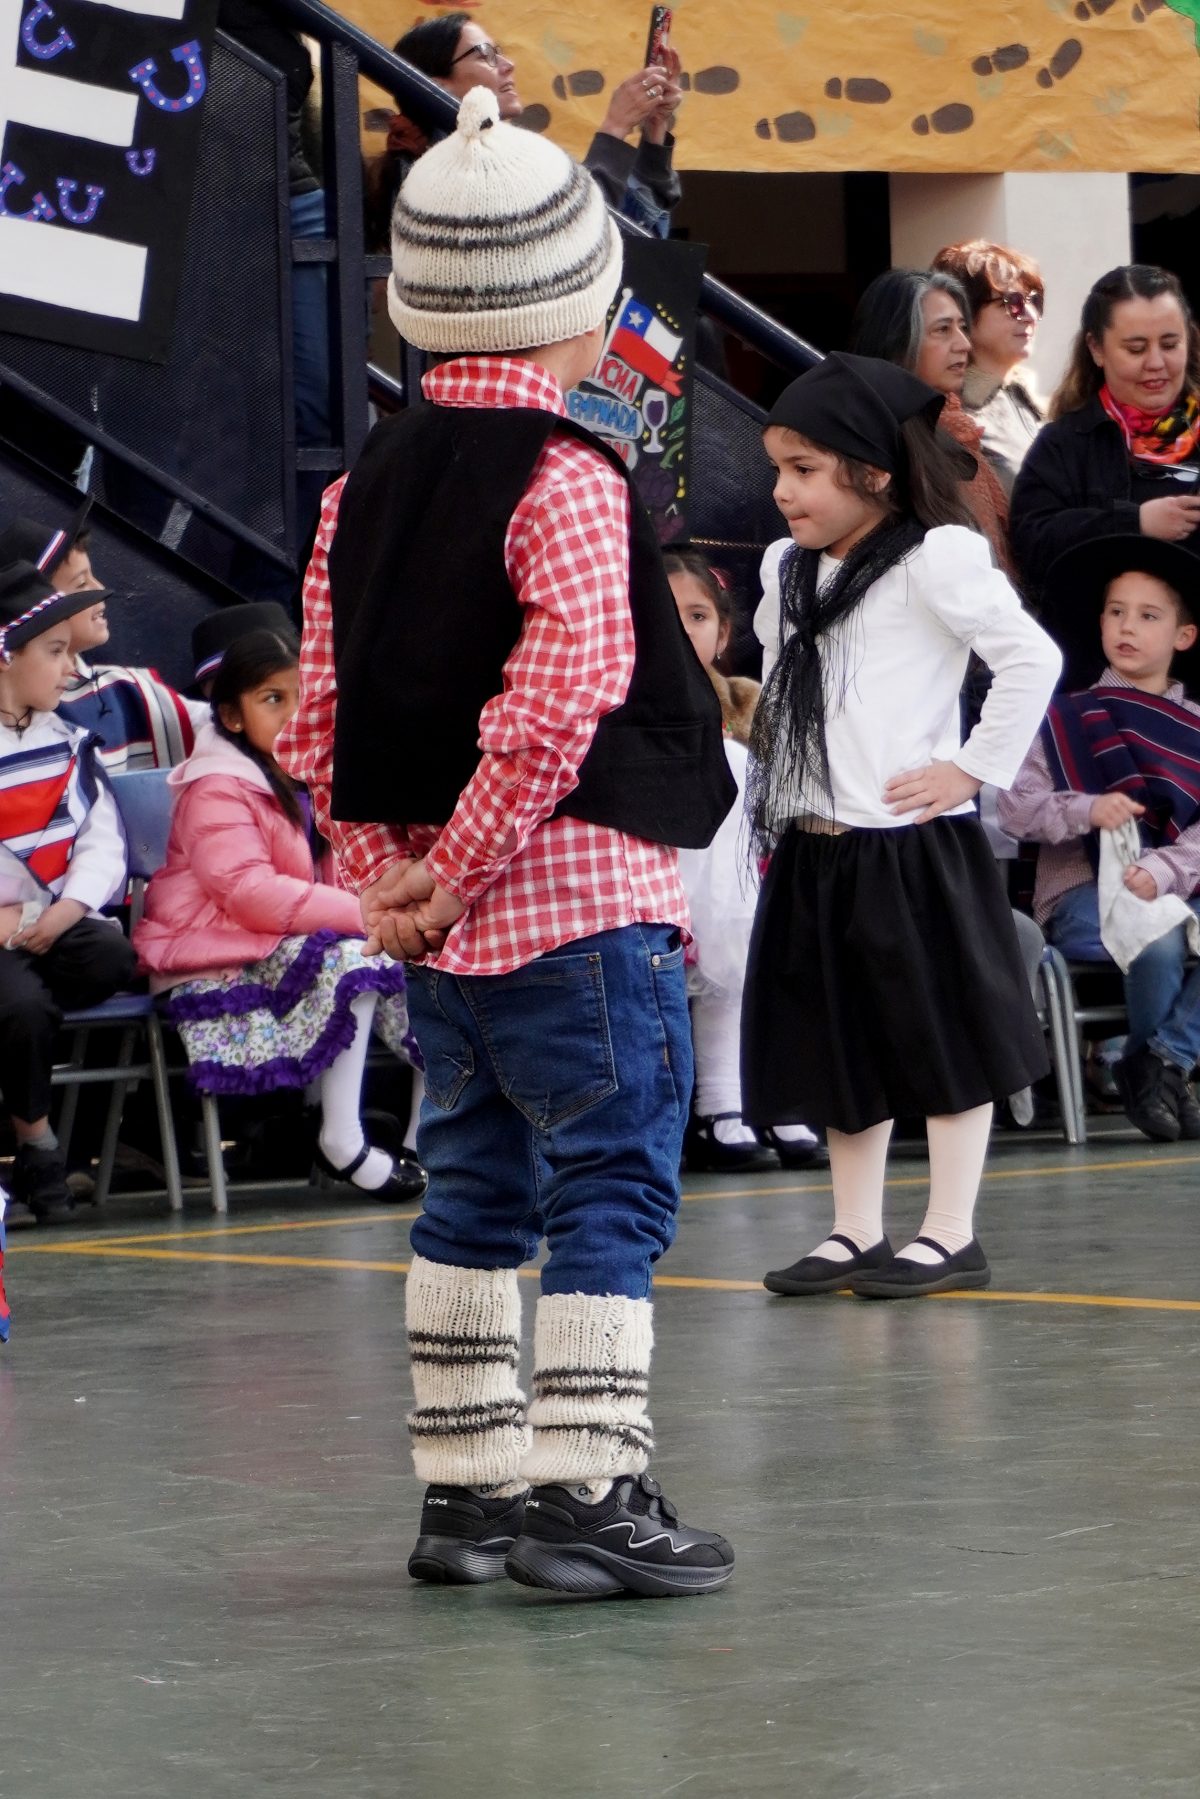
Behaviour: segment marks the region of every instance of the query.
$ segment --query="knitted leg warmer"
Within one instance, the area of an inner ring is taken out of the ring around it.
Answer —
[[[612,1296],[576,1294],[543,1296],[537,1301],[534,1344],[533,1401],[528,1415],[533,1439],[520,1470],[531,1485],[600,1481],[645,1470],[654,1445],[651,1423],[646,1414],[649,1366],[653,1341],[651,1301]]]
[[[436,1263],[414,1255],[406,1284],[406,1318],[416,1406],[408,1418],[416,1474],[427,1483],[521,1490],[517,1466],[528,1443],[524,1396],[517,1383],[520,1340],[520,1297],[515,1269],[475,1270]]]

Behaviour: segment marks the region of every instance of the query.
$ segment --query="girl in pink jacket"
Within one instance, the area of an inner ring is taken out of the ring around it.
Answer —
[[[169,1013],[184,1042],[194,1086],[208,1093],[253,1094],[316,1083],[321,1111],[317,1166],[385,1200],[411,1200],[424,1191],[425,1174],[415,1162],[393,1158],[366,1143],[360,1117],[362,1079],[372,1026],[396,1053],[413,1060],[402,967],[383,958],[363,957],[360,905],[352,894],[317,880],[306,824],[307,797],[282,773],[273,756],[275,740],[298,706],[298,647],[292,638],[260,629],[240,639],[227,651],[212,690],[213,723],[200,729],[192,755],[168,776],[177,792],[165,863],[149,884],[145,915],[134,934],[135,946],[156,990],[170,990]]]

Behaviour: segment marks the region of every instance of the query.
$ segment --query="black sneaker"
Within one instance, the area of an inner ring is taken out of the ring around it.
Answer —
[[[723,1585],[732,1574],[735,1554],[723,1536],[681,1525],[676,1511],[654,1479],[646,1474],[618,1477],[606,1498],[593,1505],[561,1485],[534,1487],[526,1499],[524,1523],[505,1564],[505,1572],[519,1584],[581,1595],[605,1595],[624,1590],[644,1596],[673,1596],[707,1592]]]
[[[505,1558],[521,1531],[526,1494],[491,1499],[479,1496],[462,1487],[436,1484],[427,1487],[422,1508],[419,1537],[407,1565],[411,1578],[434,1584],[477,1584],[501,1578],[505,1572]]]
[[[1166,1066],[1149,1050],[1144,1048],[1116,1062],[1113,1071],[1127,1118],[1143,1134],[1155,1141],[1177,1141],[1181,1135],[1181,1122],[1169,1096]]]
[[[1178,1120],[1182,1138],[1191,1141],[1200,1140],[1200,1104],[1186,1075],[1176,1065],[1166,1065],[1164,1085],[1168,1101]]]
[[[75,1200],[67,1184],[65,1156],[59,1146],[51,1149],[22,1144],[17,1150],[11,1169],[11,1190],[13,1199],[25,1205],[39,1223],[56,1214],[68,1213],[74,1210]]]

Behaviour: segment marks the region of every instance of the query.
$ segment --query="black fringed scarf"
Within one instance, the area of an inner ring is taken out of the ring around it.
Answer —
[[[847,639],[838,662],[830,663],[827,636],[859,607],[871,586],[924,540],[925,527],[911,515],[888,517],[849,551],[825,585],[817,587],[820,553],[796,547],[785,554],[780,567],[780,647],[778,659],[762,691],[752,727],[746,801],[754,847],[759,855],[769,855],[787,821],[803,815],[834,816],[825,727],[827,712],[841,708],[857,671],[851,665],[851,643]]]

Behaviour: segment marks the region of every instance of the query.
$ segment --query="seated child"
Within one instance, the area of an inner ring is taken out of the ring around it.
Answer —
[[[759,884],[750,871],[743,834],[743,812],[740,804],[730,810],[707,849],[679,851],[679,867],[691,917],[693,940],[687,972],[695,1064],[694,1126],[687,1141],[687,1162],[691,1170],[743,1171],[776,1165],[776,1158],[741,1116],[740,1050],[742,991]],[[759,692],[758,682],[741,677],[725,678],[714,665],[729,643],[733,622],[731,596],[700,550],[685,546],[664,551],[664,564],[683,624],[721,699],[726,756],[741,795],[745,786],[749,730]],[[801,1167],[813,1161],[819,1147],[815,1134],[802,1125],[784,1125],[760,1133],[787,1167]]]
[[[84,527],[90,500],[64,531],[29,518],[13,519],[0,535],[0,564],[16,558],[32,562],[58,592],[83,595],[86,604],[71,619],[73,671],[58,707],[64,719],[95,734],[100,759],[109,773],[173,765],[191,752],[195,727],[207,718],[207,709],[177,693],[152,669],[85,661],[85,655],[107,643],[110,635],[106,603],[111,597],[91,567],[88,531]]]
[[[11,1177],[12,1199],[39,1219],[72,1205],[63,1155],[49,1121],[54,1044],[64,1009],[95,1005],[129,983],[136,969],[134,953],[115,922],[101,918],[98,911],[124,892],[128,868],[116,805],[87,732],[65,721],[55,710],[71,669],[69,620],[91,601],[91,594],[59,594],[31,563],[16,562],[0,569],[0,945],[0,1086],[18,1144]]]
[[[1071,960],[1108,961],[1100,933],[1097,875],[1100,831],[1137,818],[1144,852],[1125,876],[1126,889],[1145,902],[1170,892],[1188,901],[1200,917],[1200,809],[1194,785],[1176,779],[1181,758],[1193,768],[1200,762],[1200,706],[1186,695],[1200,680],[1196,617],[1200,615],[1200,560],[1181,546],[1142,536],[1106,536],[1080,545],[1059,557],[1048,577],[1045,624],[1065,651],[1064,693],[1053,705],[1011,791],[999,795],[998,820],[1012,836],[1040,843],[1033,910],[1048,939]],[[1200,970],[1186,970],[1187,938],[1182,925],[1154,942],[1133,961],[1124,979],[1130,1034],[1114,1073],[1126,1115],[1146,1136],[1163,1141],[1200,1138],[1200,1108],[1188,1082],[1200,1051]],[[1074,691],[1098,675],[1086,693]]]
[[[411,1057],[403,967],[362,953],[363,924],[358,902],[350,893],[316,880],[307,819],[307,798],[280,770],[273,753],[276,739],[298,705],[298,644],[289,636],[259,630],[238,639],[226,653],[214,680],[212,722],[200,731],[193,755],[168,777],[177,795],[165,865],[149,883],[145,916],[134,932],[134,943],[156,989],[172,991],[168,1011],[184,1042],[195,1087],[214,1094],[254,1094],[316,1083],[322,1113],[316,1162],[323,1171],[385,1201],[409,1201],[424,1192],[425,1176],[416,1161],[394,1158],[366,1142],[360,1112],[362,1079],[373,1024],[396,1054]]]

